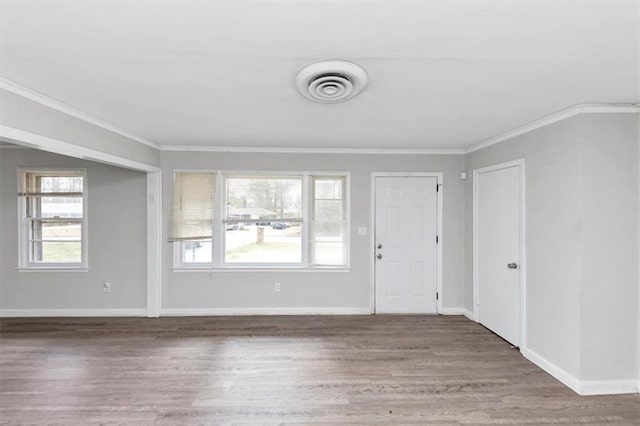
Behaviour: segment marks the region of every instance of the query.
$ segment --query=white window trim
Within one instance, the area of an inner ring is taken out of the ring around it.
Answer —
[[[171,270],[175,272],[239,272],[243,271],[256,272],[281,271],[338,272],[351,271],[350,262],[351,219],[350,200],[350,172],[332,171],[276,171],[226,170],[175,169],[173,175],[174,185],[176,173],[211,173],[215,175],[214,212],[213,229],[212,262],[186,263],[182,262],[182,242],[173,242],[173,265]],[[224,203],[225,199],[224,186],[226,177],[239,175],[284,177],[289,176],[302,178],[302,222],[301,239],[302,261],[298,263],[224,263]],[[310,262],[311,254],[311,215],[310,208],[313,201],[310,197],[312,196],[311,184],[313,176],[324,177],[340,177],[344,179],[343,198],[344,196],[345,237],[344,241],[345,259],[345,265],[315,265]]]
[[[26,219],[26,197],[18,196],[18,250],[19,250],[17,271],[67,272],[71,271],[78,272],[84,272],[88,271],[88,199],[87,168],[45,167],[18,167],[16,175],[20,178],[21,175],[27,173],[47,173],[58,172],[81,173],[83,180],[83,216],[81,222],[81,263],[53,262],[31,262],[29,259],[29,245],[28,241],[29,237],[28,222]]]
[[[337,177],[344,179],[342,196],[343,208],[344,234],[344,261],[347,268],[350,266],[350,226],[351,222],[350,209],[350,174],[330,174],[318,173],[309,175],[312,177],[316,175],[319,179]],[[316,201],[315,194],[315,190],[312,179],[309,179],[309,193],[310,199],[307,205],[309,206]],[[308,253],[312,259],[315,254],[315,246],[311,244],[313,236],[311,229],[309,229],[309,235],[308,241],[310,245]],[[324,264],[311,264],[310,266],[314,268],[333,268],[342,266],[336,266]],[[315,221],[314,213],[309,212],[309,217],[308,224],[309,228]]]

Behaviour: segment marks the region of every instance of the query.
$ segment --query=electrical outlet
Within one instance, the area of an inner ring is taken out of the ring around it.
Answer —
[[[282,285],[278,282],[276,282],[274,286],[274,291],[276,292],[280,292],[281,286]]]
[[[109,282],[104,282],[103,285],[103,289],[104,293],[111,293],[111,283]]]

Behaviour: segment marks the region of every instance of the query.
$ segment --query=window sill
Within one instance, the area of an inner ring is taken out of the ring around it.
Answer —
[[[51,267],[17,267],[16,270],[20,272],[88,272],[88,267]]]
[[[323,273],[328,272],[333,273],[348,272],[352,271],[350,267],[315,267],[311,268],[305,267],[172,267],[171,272],[193,272],[216,273],[253,272],[303,272],[308,273],[319,272]]]

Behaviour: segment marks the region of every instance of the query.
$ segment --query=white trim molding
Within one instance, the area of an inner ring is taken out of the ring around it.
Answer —
[[[523,348],[522,353],[524,357],[545,371],[578,394],[581,394],[581,384],[580,380],[537,353],[527,348]]]
[[[160,313],[162,301],[162,279],[163,275],[162,264],[162,257],[164,244],[162,238],[162,172],[148,172],[147,175],[147,317],[158,317]]]
[[[483,140],[468,146],[465,153],[470,153],[507,140],[534,130],[574,116],[579,114],[588,113],[636,113],[640,112],[640,106],[632,104],[578,104],[534,121],[498,135]]]
[[[108,308],[86,309],[75,309],[0,309],[0,318],[51,317],[143,317],[147,316],[147,310],[144,308],[121,309],[117,308],[112,309]]]
[[[154,148],[159,149],[159,145],[135,133],[108,122],[64,103],[22,86],[5,78],[0,77],[0,88],[8,91],[45,106],[66,114],[114,133],[127,138]]]
[[[639,392],[638,391],[636,380],[632,379],[628,380],[614,380],[592,381],[582,381],[580,394],[585,396],[590,395],[603,395],[626,394]]]
[[[368,307],[263,307],[261,308],[163,308],[161,311],[161,316],[246,316],[269,315],[371,315],[370,311]]]
[[[214,152],[237,153],[257,153],[322,154],[373,154],[390,155],[394,154],[401,155],[415,155],[419,154],[436,155],[463,155],[467,152],[465,148],[331,148],[309,147],[281,147],[219,146],[185,145],[160,145],[159,150],[164,151],[191,152]]]
[[[466,310],[465,308],[447,307],[443,307],[439,309],[439,314],[444,315],[456,315],[461,316],[465,315]]]
[[[343,154],[420,155],[463,155],[505,141],[514,137],[582,113],[635,113],[640,112],[640,107],[636,104],[578,104],[503,133],[460,148],[351,148],[291,147],[214,146],[192,145],[164,145],[150,140],[140,135],[54,99],[0,76],[0,88],[68,115],[127,138],[162,151],[193,152],[279,153],[330,154]]]
[[[582,381],[537,353],[525,347],[522,352],[523,356],[532,362],[581,396],[607,395],[637,393],[640,388],[635,379],[623,380],[616,380]]]

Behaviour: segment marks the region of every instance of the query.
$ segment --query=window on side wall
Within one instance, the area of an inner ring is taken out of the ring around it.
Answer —
[[[24,268],[87,268],[86,190],[85,185],[86,171],[82,169],[67,170],[61,169],[18,169],[19,238],[19,267]]]

